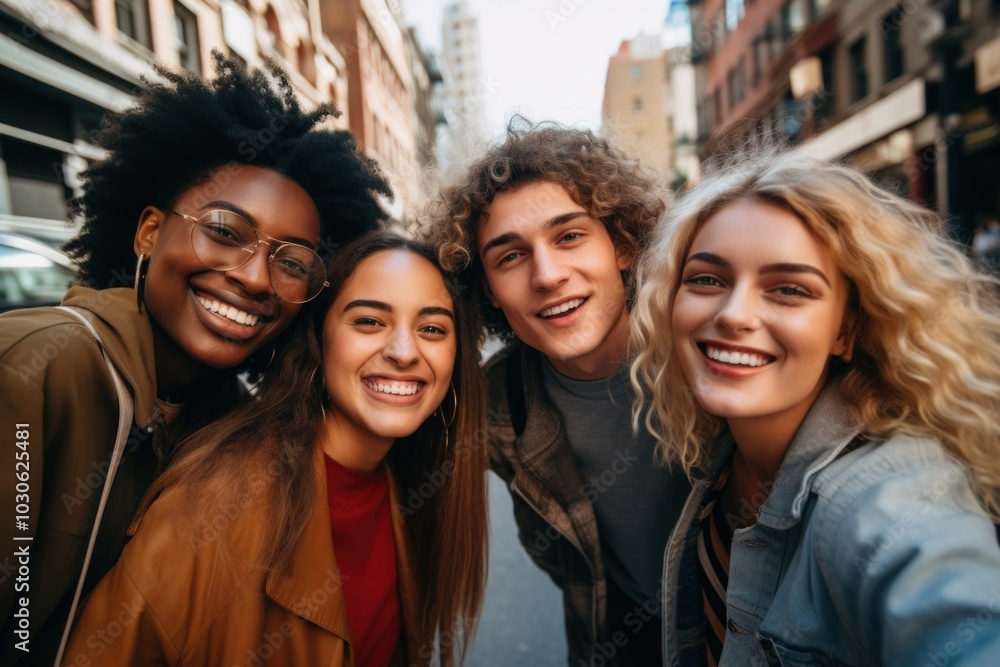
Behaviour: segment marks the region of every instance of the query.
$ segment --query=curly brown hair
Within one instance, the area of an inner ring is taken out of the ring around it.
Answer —
[[[428,206],[427,238],[437,249],[440,263],[446,270],[459,273],[462,284],[481,292],[485,275],[476,242],[477,228],[487,215],[486,209],[499,193],[508,192],[538,181],[549,181],[564,187],[572,199],[605,225],[615,246],[629,259],[630,268],[622,272],[627,304],[631,307],[635,290],[635,278],[631,265],[646,245],[656,224],[666,207],[665,192],[657,186],[653,175],[642,170],[637,160],[621,153],[591,131],[567,127],[553,122],[534,124],[516,115],[508,124],[505,137],[465,170],[463,178],[443,188],[440,197]],[[489,332],[508,339],[514,336],[501,310],[492,308],[484,297],[475,300]]]

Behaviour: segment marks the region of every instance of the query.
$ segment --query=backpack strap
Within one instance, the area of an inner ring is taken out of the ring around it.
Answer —
[[[76,614],[95,545],[99,529],[118,467],[122,458],[133,420],[133,402],[125,383],[107,353],[100,336],[83,309],[63,306],[58,307],[82,322],[94,337],[100,349],[114,383],[118,398],[119,414],[117,435],[106,478],[91,533],[85,557],[55,662],[55,667],[61,665],[72,625]]]
[[[527,414],[524,393],[522,365],[523,349],[516,349],[510,353],[504,361],[507,401],[511,416],[512,424],[516,437],[520,438],[526,427]]]

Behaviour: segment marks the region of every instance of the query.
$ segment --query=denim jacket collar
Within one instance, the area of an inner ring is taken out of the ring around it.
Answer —
[[[824,388],[796,433],[786,453],[768,497],[760,509],[757,519],[759,524],[779,530],[786,530],[800,521],[805,504],[817,475],[838,457],[860,432],[843,398],[839,382],[831,382]]]

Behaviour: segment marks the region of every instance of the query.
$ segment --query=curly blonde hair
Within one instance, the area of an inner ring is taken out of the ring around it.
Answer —
[[[750,199],[780,206],[797,215],[831,251],[838,266],[853,288],[858,327],[852,360],[839,377],[855,419],[876,439],[898,431],[934,438],[968,464],[978,496],[995,519],[1000,513],[1000,281],[976,269],[965,253],[944,236],[938,215],[888,192],[852,168],[822,162],[796,154],[746,151],[736,156],[677,203],[639,263],[639,289],[631,320],[632,344],[636,354],[631,371],[638,394],[635,416],[660,440],[660,454],[666,461],[679,463],[688,473],[706,460],[712,438],[719,432],[723,421],[698,407],[675,358],[670,315],[680,281],[682,264],[698,231],[715,213],[738,200]],[[639,410],[649,400],[648,412]]]
[[[556,123],[533,124],[520,117],[514,117],[508,125],[505,138],[464,170],[464,178],[442,189],[440,197],[428,206],[426,226],[427,240],[437,248],[440,262],[445,270],[460,273],[463,286],[472,287],[479,295],[485,275],[476,245],[478,226],[496,195],[539,181],[550,181],[565,188],[574,202],[586,209],[592,217],[604,223],[615,246],[633,263],[648,240],[665,207],[665,197],[652,174],[641,169],[637,161],[620,153],[591,131],[566,127]],[[479,300],[483,319],[490,333],[509,337],[512,333],[501,310],[488,308],[484,298]],[[623,274],[627,303],[632,304],[635,288],[634,270],[627,269]]]

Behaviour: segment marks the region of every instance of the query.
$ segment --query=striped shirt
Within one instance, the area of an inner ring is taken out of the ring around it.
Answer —
[[[729,474],[726,469],[706,496],[699,519],[701,530],[697,538],[697,549],[700,566],[700,580],[706,616],[707,654],[709,667],[717,667],[721,657],[726,631],[726,591],[728,583],[729,562],[732,538],[732,532],[720,499]]]

